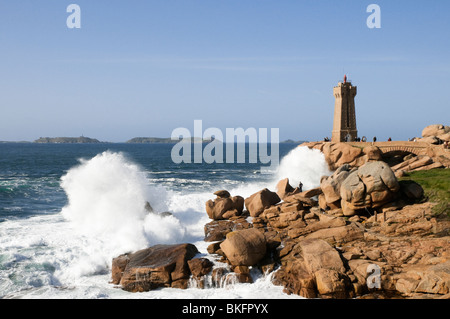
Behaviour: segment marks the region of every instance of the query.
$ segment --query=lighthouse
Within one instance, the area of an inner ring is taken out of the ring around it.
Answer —
[[[333,91],[335,99],[334,118],[332,136],[331,142],[347,142],[354,141],[358,135],[356,123],[355,102],[355,97],[357,93],[357,87],[352,85],[345,74],[343,82],[339,82],[337,86],[333,88]]]

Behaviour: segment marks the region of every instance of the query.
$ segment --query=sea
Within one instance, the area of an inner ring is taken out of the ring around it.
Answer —
[[[129,293],[110,283],[112,257],[158,244],[192,243],[197,246],[200,256],[216,261],[216,257],[208,254],[206,248],[210,243],[204,241],[204,225],[210,221],[205,210],[205,201],[215,198],[214,191],[225,189],[233,195],[246,197],[264,188],[274,191],[278,180],[288,177],[293,187],[302,182],[304,189],[318,187],[321,176],[330,174],[322,153],[293,143],[279,143],[279,165],[270,173],[264,174],[261,169],[265,164],[248,160],[249,147],[241,148],[234,144],[236,153],[245,152],[246,163],[174,163],[171,156],[174,144],[128,144],[124,143],[68,144],[2,143],[0,147],[0,299],[207,299],[238,299],[247,298],[270,299],[299,298],[299,296],[284,294],[283,287],[272,284],[272,274],[263,274],[256,269],[251,270],[253,283],[228,283],[218,287],[212,286],[201,289],[193,285],[187,289],[163,288],[141,293]],[[148,201],[156,213],[170,212],[169,217],[150,213],[144,208]]]

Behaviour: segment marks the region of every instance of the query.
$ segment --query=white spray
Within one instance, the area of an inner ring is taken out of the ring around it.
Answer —
[[[329,169],[324,156],[318,149],[310,149],[307,147],[297,147],[291,151],[281,160],[279,168],[276,175],[276,180],[278,181],[285,178],[289,178],[290,184],[295,188],[301,181],[304,190],[315,188],[319,186],[321,177],[325,175],[327,176],[331,175],[331,171]]]
[[[145,203],[149,200],[155,210],[165,210],[165,191],[161,188],[151,188],[147,182],[147,176],[139,166],[126,159],[124,155],[120,153],[104,152],[89,160],[82,160],[80,165],[70,169],[62,179],[61,185],[68,197],[68,205],[62,209],[62,215],[72,222],[76,234],[84,237],[86,241],[85,250],[86,258],[78,262],[83,266],[78,265],[80,274],[96,272],[110,263],[111,258],[126,252],[141,249],[150,245],[165,243],[175,243],[183,238],[185,231],[178,219],[172,216],[164,217],[145,211]]]
[[[108,266],[112,258],[120,254],[157,244],[199,241],[203,236],[203,225],[209,221],[204,210],[204,203],[210,198],[215,198],[212,194],[216,189],[211,189],[210,193],[176,194],[159,186],[148,185],[148,177],[139,166],[130,161],[121,153],[104,152],[89,160],[81,160],[81,164],[71,169],[62,178],[61,185],[67,194],[69,202],[62,212],[64,217],[70,220],[76,233],[85,237],[84,253],[85,258],[79,261],[78,269],[79,275],[93,273]],[[280,179],[289,178],[290,184],[295,187],[301,180],[305,190],[319,186],[321,176],[330,174],[322,152],[304,147],[297,147],[282,159],[278,170],[269,184],[257,183],[245,183],[228,189],[232,194],[246,197],[266,187],[274,191],[276,184]],[[146,201],[150,202],[156,212],[171,211],[175,215],[166,217],[148,213],[144,208]]]

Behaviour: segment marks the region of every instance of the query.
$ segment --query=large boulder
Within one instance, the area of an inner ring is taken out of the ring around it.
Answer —
[[[358,169],[358,176],[364,184],[366,188],[366,193],[371,195],[372,207],[378,207],[390,200],[393,200],[392,194],[398,192],[400,188],[398,181],[394,173],[387,164],[381,161],[367,163]]]
[[[325,199],[327,203],[332,203],[337,201],[341,199],[340,191],[341,185],[350,173],[350,166],[347,164],[345,164],[340,167],[330,176],[326,177],[326,176],[321,178],[320,186],[324,195]]]
[[[300,241],[291,248],[291,252],[281,258],[282,267],[274,274],[274,283],[278,285],[283,285],[287,293],[295,293],[307,298],[315,298],[318,296],[326,298],[345,298],[350,296],[351,290],[349,288],[350,280],[345,273],[346,269],[338,251],[324,240],[317,238],[313,239],[305,239]]]
[[[380,149],[376,146],[370,145],[372,146],[367,146],[363,149],[363,153],[365,154],[367,163],[368,162],[371,161],[381,161],[382,159],[382,153]]]
[[[322,177],[320,186],[324,194],[319,197],[319,204],[322,209],[342,209],[343,214],[347,216],[352,216],[359,210],[367,208],[378,208],[395,199],[397,193],[400,189],[398,181],[392,169],[384,161],[370,161],[358,168],[350,169],[350,165],[346,164],[341,166],[330,176],[326,177]]]
[[[445,126],[441,124],[433,124],[435,125],[430,125],[424,128],[422,132],[422,137],[426,138],[427,137],[434,137],[438,136],[443,135],[450,132],[450,126]]]
[[[204,225],[204,229],[205,235],[204,241],[207,242],[220,241],[224,240],[227,234],[232,231],[235,226],[235,223],[229,220],[214,220]]]
[[[244,206],[244,198],[240,196],[231,197],[228,191],[223,190],[213,193],[217,196],[215,200],[208,200],[206,203],[206,211],[210,219],[217,220],[226,219],[232,216],[238,216],[242,213]]]
[[[310,274],[305,265],[301,259],[284,264],[274,275],[273,280],[273,284],[284,286],[284,291],[290,294],[293,293],[301,296],[307,298],[317,298],[317,293],[316,282],[314,276]]]
[[[187,262],[194,257],[198,252],[197,248],[191,244],[177,244],[175,245],[158,245],[143,249],[133,253],[125,254],[113,259],[112,263],[113,275],[113,283],[119,283],[124,290],[132,292],[143,292],[162,287],[187,288],[187,283],[191,273]]]
[[[222,251],[233,266],[253,266],[263,259],[266,253],[266,241],[263,233],[255,228],[241,230],[232,232],[227,234],[225,241],[220,244]]]
[[[230,198],[217,198],[214,200],[208,200],[206,203],[206,211],[208,215],[209,218],[215,220],[219,220],[223,219],[223,215],[228,211],[232,210],[232,202]]]
[[[280,199],[283,199],[287,196],[301,192],[300,191],[299,187],[294,189],[289,183],[289,179],[287,178],[280,180],[276,186],[276,192]]]
[[[341,199],[341,206],[345,215],[349,216],[354,215],[356,210],[362,209],[366,207],[370,207],[370,196],[367,196],[364,183],[360,179],[356,170],[350,174],[342,184],[340,189]]]
[[[326,143],[323,147],[322,151],[330,168],[330,169],[334,170],[339,167],[345,164],[349,164],[353,166],[358,166],[358,158],[362,157],[363,153],[361,149],[350,145],[346,143]]]
[[[417,199],[421,199],[424,195],[424,191],[421,185],[413,181],[402,181],[400,185],[401,185],[401,192],[405,194],[407,198],[415,200]]]
[[[120,282],[126,267],[129,262],[130,258],[129,259],[129,254],[123,254],[113,259],[112,264],[111,273],[112,271],[111,282],[111,283],[116,285],[120,284]]]
[[[245,199],[245,206],[249,212],[251,217],[257,217],[267,208],[280,202],[281,200],[277,193],[271,191],[265,188],[258,192],[253,194],[249,197]]]
[[[381,161],[369,162],[360,167],[349,175],[341,185],[340,191],[341,199],[341,205],[344,215],[349,216],[354,215],[356,211],[366,208],[378,208],[390,201],[394,200],[395,194],[400,190],[400,186],[394,173],[390,167],[385,163]]]

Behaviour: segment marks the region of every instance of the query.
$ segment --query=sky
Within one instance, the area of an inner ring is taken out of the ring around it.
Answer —
[[[402,140],[421,135],[422,129],[431,124],[450,124],[450,18],[450,0],[417,1],[297,0],[73,0],[8,1],[0,0],[0,141],[32,141],[41,137],[77,137],[82,135],[103,141],[123,142],[135,137],[170,137],[173,130],[180,127],[194,131],[194,120],[202,120],[203,128],[217,127],[225,133],[226,128],[279,128],[280,140],[320,140],[327,136],[331,137],[334,107],[333,88],[346,74],[359,91],[355,99],[359,136],[377,136],[378,140]],[[77,4],[81,10],[80,28],[67,28],[67,18],[72,14],[65,9],[72,3]],[[367,7],[373,3],[380,7],[381,28],[369,28]]]

